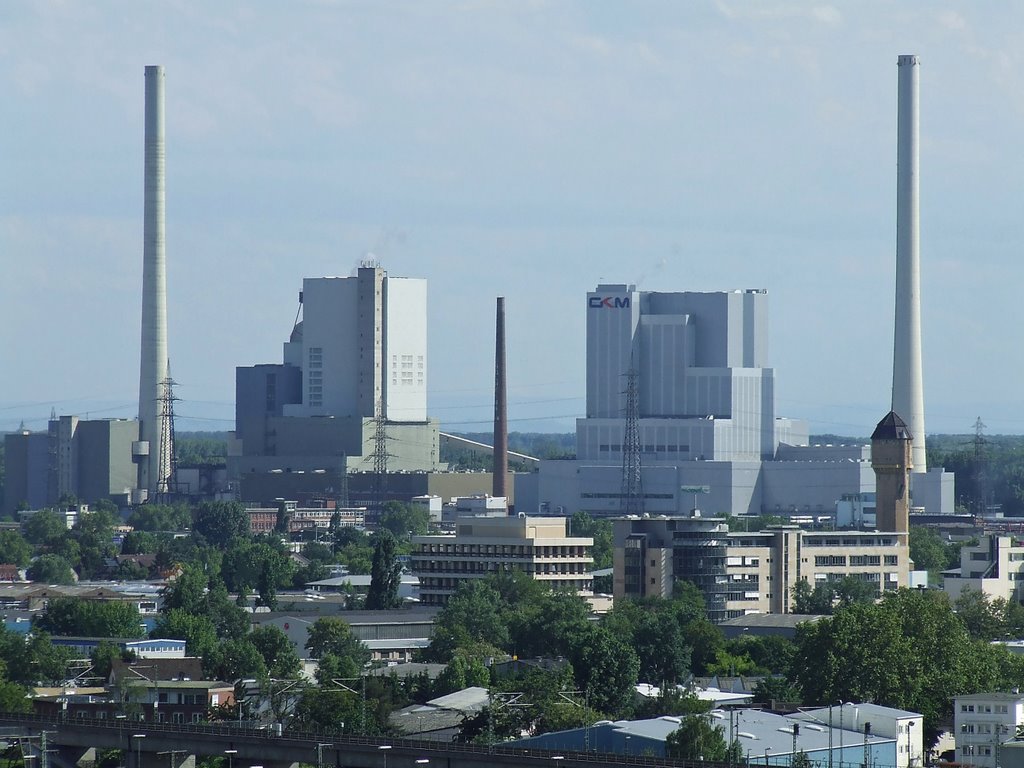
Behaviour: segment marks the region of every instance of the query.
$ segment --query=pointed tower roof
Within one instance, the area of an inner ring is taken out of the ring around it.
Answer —
[[[914,440],[907,425],[900,416],[891,410],[877,425],[871,436],[871,440]]]

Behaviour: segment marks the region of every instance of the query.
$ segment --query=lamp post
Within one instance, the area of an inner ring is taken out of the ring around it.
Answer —
[[[228,768],[232,768],[233,764],[233,756],[237,753],[237,749],[232,748],[226,749],[224,751],[228,758]]]
[[[908,764],[909,768],[912,768],[914,764],[913,741],[912,734],[913,721],[909,721],[907,724],[907,733],[908,743],[907,747],[908,757]],[[997,768],[998,768],[998,759],[997,761]]]
[[[766,747],[764,751],[764,756],[765,766],[767,767],[769,764],[769,754],[771,750],[771,748],[770,747]]]
[[[141,768],[141,749],[142,739],[146,738],[146,734],[138,733],[133,734],[131,738],[136,739],[136,756],[137,754],[136,764],[135,768]]]
[[[379,745],[378,750],[383,754],[383,768],[387,768],[387,759],[388,751],[392,749],[392,745]]]

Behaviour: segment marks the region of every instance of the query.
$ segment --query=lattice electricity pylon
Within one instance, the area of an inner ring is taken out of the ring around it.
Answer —
[[[372,506],[375,517],[375,522],[379,522],[386,501],[387,487],[388,460],[391,456],[387,448],[387,421],[382,401],[378,399],[376,409],[373,458],[374,466],[374,476]]]
[[[979,416],[975,423],[975,436],[973,442],[973,456],[976,500],[975,501],[975,514],[982,516],[986,515],[988,502],[987,483],[987,447],[988,441],[985,437],[983,431],[986,427]]]
[[[639,433],[639,413],[638,372],[632,366],[625,375],[627,379],[626,398],[626,424],[622,444],[622,474],[620,502],[623,515],[633,515],[642,516],[644,511],[642,476],[641,447]]]
[[[177,462],[175,451],[174,401],[179,399],[174,395],[173,388],[177,383],[170,377],[170,364],[168,360],[167,370],[168,376],[160,382],[161,393],[159,398],[160,406],[159,427],[160,431],[157,470],[159,474],[156,489],[157,493],[164,495],[174,493],[176,489],[176,478]]]

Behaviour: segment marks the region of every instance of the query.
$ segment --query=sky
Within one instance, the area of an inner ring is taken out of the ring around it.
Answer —
[[[777,414],[809,419],[812,431],[865,437],[890,407],[895,260],[896,60],[901,53],[921,56],[921,277],[926,419],[929,432],[970,432],[979,416],[990,433],[1024,433],[1021,287],[1024,283],[1024,5],[862,1],[845,3],[553,0],[159,2],[7,0],[0,9],[0,430],[44,428],[51,411],[99,418],[137,415],[142,259],[143,69],[161,63],[166,71],[168,320],[179,429],[232,429],[235,366],[278,361],[295,317],[302,277],[350,274],[362,259],[375,258],[392,274],[429,280],[429,411],[450,431],[489,431],[492,419],[494,298],[506,296],[510,427],[519,431],[570,431],[584,411],[585,294],[600,282],[633,283],[645,291],[768,289]]]

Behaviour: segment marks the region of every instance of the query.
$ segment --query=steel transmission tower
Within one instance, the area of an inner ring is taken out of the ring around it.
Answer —
[[[170,366],[169,361],[167,365],[168,375],[160,383],[160,394],[158,406],[159,414],[160,436],[156,467],[160,470],[157,480],[157,494],[165,495],[177,492],[177,482],[176,478],[177,462],[175,450],[174,401],[179,399],[174,395],[173,388],[177,383],[170,377]]]
[[[626,515],[643,515],[644,505],[642,478],[641,447],[639,432],[639,412],[638,373],[632,366],[626,373],[627,382],[626,395],[626,424],[623,437],[622,450],[623,458],[621,492],[621,512]]]
[[[386,499],[387,485],[388,461],[390,457],[387,447],[387,421],[382,401],[378,401],[376,411],[373,458],[374,476],[372,505],[375,524],[380,520]]]
[[[984,516],[987,511],[988,496],[987,489],[987,470],[986,450],[988,442],[984,436],[983,431],[986,427],[979,416],[974,424],[975,430],[975,436],[973,442],[974,455],[975,505],[975,515]]]

